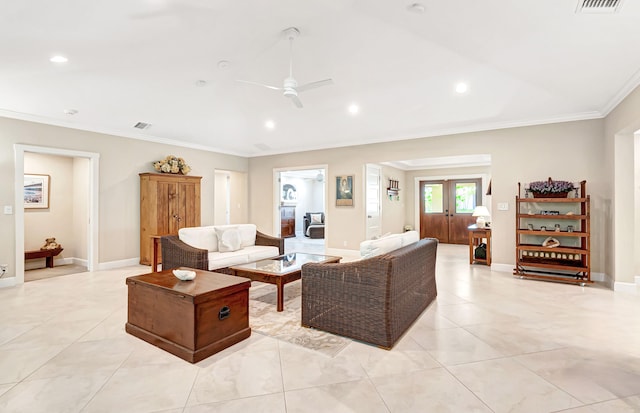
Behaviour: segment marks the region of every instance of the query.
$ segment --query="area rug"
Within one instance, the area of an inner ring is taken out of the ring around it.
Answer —
[[[352,340],[318,330],[301,326],[301,281],[299,280],[286,285],[284,289],[284,311],[276,312],[276,301],[277,295],[275,286],[254,281],[250,290],[249,299],[250,326],[253,333],[258,333],[313,350],[331,357],[335,356],[349,344]]]

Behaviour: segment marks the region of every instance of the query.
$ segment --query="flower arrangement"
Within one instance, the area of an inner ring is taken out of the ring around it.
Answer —
[[[576,189],[572,182],[559,180],[555,181],[550,178],[549,177],[548,181],[535,181],[530,183],[528,190],[535,194],[551,195],[558,194],[566,194],[571,191]]]
[[[184,159],[172,155],[168,155],[165,159],[158,161],[153,162],[153,166],[156,171],[163,173],[181,174],[185,175],[192,170],[186,163]]]

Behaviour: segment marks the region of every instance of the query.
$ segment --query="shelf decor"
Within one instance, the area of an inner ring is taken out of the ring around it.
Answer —
[[[389,197],[390,200],[394,200],[398,201],[400,200],[399,193],[400,190],[399,185],[399,181],[393,178],[389,178],[389,185],[387,189],[387,193]]]
[[[554,181],[550,176],[547,181],[536,181],[530,182],[527,192],[531,192],[534,198],[568,198],[568,193],[576,189],[572,182],[559,180]]]
[[[184,159],[172,155],[168,155],[165,159],[158,161],[153,162],[153,166],[156,171],[163,173],[180,174],[184,175],[188,174],[191,170]]]

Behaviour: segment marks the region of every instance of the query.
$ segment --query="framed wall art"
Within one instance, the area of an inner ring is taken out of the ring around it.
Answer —
[[[49,193],[50,175],[30,174],[24,174],[24,187],[23,191],[24,209],[45,209],[49,208],[49,199],[50,191]]]
[[[341,176],[336,176],[336,206],[353,206],[353,187],[354,175],[345,175]]]

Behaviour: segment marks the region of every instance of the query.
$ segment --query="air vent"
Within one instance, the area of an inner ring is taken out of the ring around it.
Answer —
[[[614,13],[619,11],[621,7],[624,0],[578,0],[578,4],[576,9],[576,13]]]
[[[149,123],[142,122],[138,122],[134,125],[134,129],[135,128],[143,130],[147,129],[151,127],[151,124]]]
[[[259,144],[254,144],[255,147],[261,150],[265,151],[271,149],[269,146],[263,143],[257,143]]]

